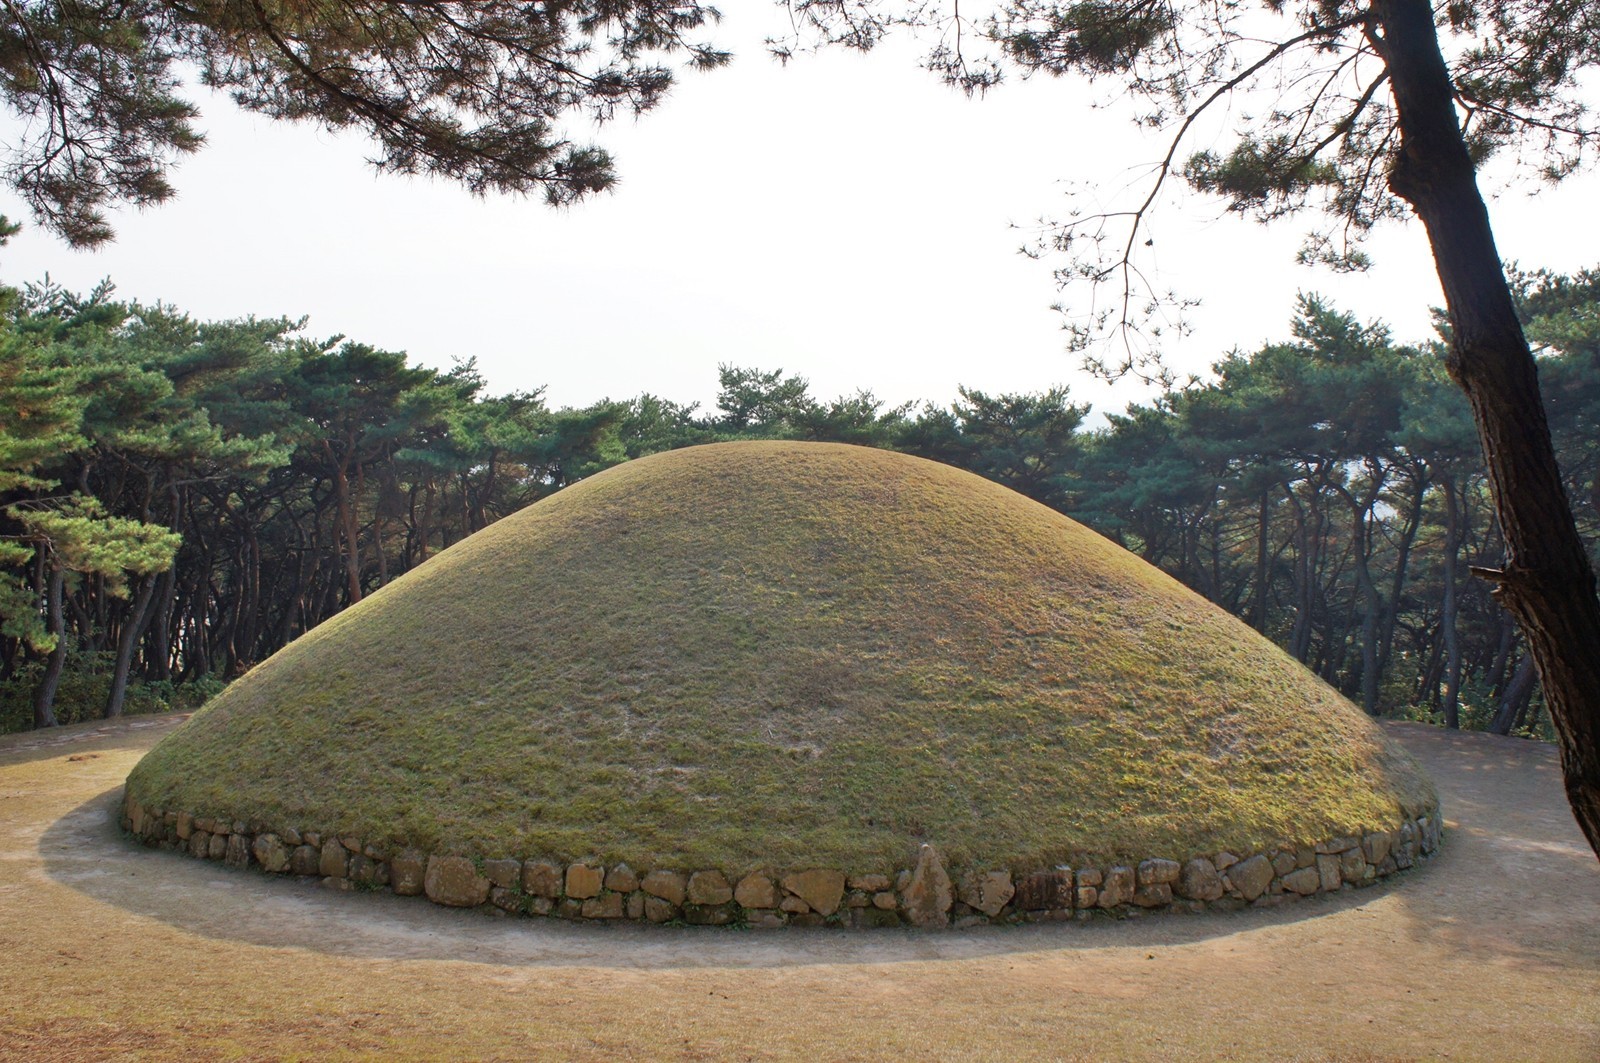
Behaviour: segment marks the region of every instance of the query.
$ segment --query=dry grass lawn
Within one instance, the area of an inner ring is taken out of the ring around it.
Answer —
[[[7,1060],[206,1059],[950,1060],[954,1059],[1597,1060],[1600,1049],[1600,869],[1565,810],[1553,751],[1527,742],[1401,726],[1391,729],[1431,772],[1441,791],[1448,834],[1439,858],[1388,885],[1266,912],[952,932],[744,931],[579,925],[498,919],[385,895],[347,894],[132,846],[108,822],[126,772],[174,720],[143,719],[0,739],[0,1057]]]

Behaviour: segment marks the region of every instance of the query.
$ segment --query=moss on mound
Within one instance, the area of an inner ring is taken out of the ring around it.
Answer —
[[[1306,843],[1419,814],[1433,790],[1414,763],[1347,701],[1243,624],[1094,532],[1007,489],[950,467],[894,453],[829,444],[736,442],[642,458],[586,480],[469,538],[303,637],[245,676],[156,747],[129,776],[130,793],[146,805],[286,827],[318,828],[431,850],[628,862],[638,868],[833,866],[853,870],[909,866],[921,841],[934,841],[955,865],[1017,867]]]

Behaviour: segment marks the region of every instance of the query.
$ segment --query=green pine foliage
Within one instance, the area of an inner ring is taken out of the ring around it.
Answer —
[[[113,707],[111,676],[127,672],[127,707],[171,705],[171,690],[227,681],[449,547],[540,499],[624,461],[690,445],[738,439],[828,440],[899,450],[976,472],[1089,525],[1242,618],[1343,693],[1377,712],[1538,734],[1547,726],[1536,685],[1518,681],[1525,650],[1507,616],[1468,567],[1502,561],[1470,415],[1444,373],[1436,345],[1397,345],[1386,329],[1306,296],[1289,339],[1220,358],[1211,376],[1096,422],[1064,387],[1020,396],[965,388],[949,406],[888,404],[865,391],[821,400],[802,376],[724,365],[711,409],[649,395],[553,410],[538,391],[493,396],[470,358],[442,372],[358,343],[314,338],[292,319],[198,322],[170,307],[119,304],[108,289],[79,296],[43,284],[5,296],[0,351],[0,727],[28,727],[59,647],[58,719],[93,717]],[[1600,406],[1600,282],[1590,273],[1519,275],[1526,322],[1541,349],[1550,418],[1584,535],[1600,543],[1600,451],[1592,428]],[[52,574],[61,575],[59,621],[51,620]],[[91,690],[99,705],[65,703]]]

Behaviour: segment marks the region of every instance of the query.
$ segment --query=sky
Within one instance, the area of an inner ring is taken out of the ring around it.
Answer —
[[[561,211],[531,199],[475,198],[451,184],[374,175],[364,139],[240,114],[224,99],[199,93],[208,144],[175,172],[179,198],[155,209],[117,215],[118,241],[96,252],[73,251],[32,224],[0,253],[0,279],[13,284],[49,277],[77,291],[109,277],[122,298],[170,303],[202,319],[306,315],[311,335],[344,335],[440,368],[474,356],[493,393],[544,387],[553,406],[647,393],[710,405],[720,362],[800,373],[824,399],[866,388],[885,400],[951,402],[959,384],[992,392],[1038,391],[1059,383],[1103,413],[1149,395],[1131,380],[1112,387],[1088,375],[1065,346],[1051,262],[1018,254],[1041,216],[1066,216],[1069,180],[1108,205],[1127,204],[1165,143],[1134,128],[1128,110],[1074,79],[1010,81],[983,99],[968,99],[918,68],[914,47],[889,45],[867,56],[837,51],[778,64],[761,49],[775,13],[753,3],[735,12],[713,38],[737,53],[730,68],[682,77],[666,104],[639,119],[569,127],[573,139],[599,141],[618,158],[618,189]],[[1316,291],[1364,318],[1388,321],[1400,341],[1429,337],[1429,307],[1442,301],[1420,225],[1381,228],[1370,244],[1374,270],[1344,277],[1293,263],[1305,224],[1254,225],[1188,193],[1165,202],[1152,231],[1159,283],[1200,299],[1192,334],[1168,349],[1179,372],[1200,372],[1229,350],[1286,338],[1296,292]],[[1504,257],[1570,271],[1600,262],[1600,180],[1588,174],[1555,189],[1511,190],[1490,204]],[[0,212],[27,222],[27,211],[14,197],[0,193]]]

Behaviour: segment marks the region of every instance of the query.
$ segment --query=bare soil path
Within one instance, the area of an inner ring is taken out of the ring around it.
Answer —
[[[512,921],[385,895],[345,894],[132,846],[109,822],[122,779],[146,748],[177,721],[167,716],[0,739],[0,1059],[230,1058],[927,1059],[1600,1060],[1600,869],[1565,808],[1553,750],[1526,742],[1397,725],[1393,729],[1434,775],[1445,807],[1446,843],[1436,860],[1388,885],[1264,911],[951,932],[733,931]]]

